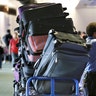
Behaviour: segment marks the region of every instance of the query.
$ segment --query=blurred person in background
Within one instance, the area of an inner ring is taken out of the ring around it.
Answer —
[[[10,40],[9,47],[9,54],[11,54],[12,59],[12,63],[13,67],[12,70],[14,70],[15,64],[15,60],[18,56],[18,49],[17,45],[19,41],[18,36],[18,32],[16,30],[13,34],[13,38]]]
[[[88,92],[88,96],[96,96],[96,22],[92,22],[91,24],[90,22],[86,28],[86,32],[88,35],[88,37],[86,39],[86,44],[89,51],[89,60],[85,69],[81,78],[80,83],[80,87],[83,88],[84,88],[85,85],[86,87]]]
[[[8,51],[10,39],[12,39],[12,37],[10,29],[7,29],[7,35],[6,33],[3,37],[3,41],[5,44],[4,51],[5,55],[4,53],[4,59],[3,63],[6,63],[6,61],[11,61],[10,55],[8,55]]]
[[[2,61],[4,52],[3,45],[1,38],[0,36],[0,70],[2,67]]]
[[[2,62],[4,51],[3,47],[1,45],[0,48],[0,70],[2,67]]]
[[[83,31],[84,32],[78,31],[77,34],[79,34],[80,38],[85,40],[86,42],[87,34],[87,33]]]
[[[4,45],[0,36],[0,70],[2,67],[2,62],[4,58]]]
[[[7,48],[9,47],[10,38],[11,40],[12,38],[12,37],[10,29],[7,29],[7,35],[6,33],[3,37],[3,40]]]

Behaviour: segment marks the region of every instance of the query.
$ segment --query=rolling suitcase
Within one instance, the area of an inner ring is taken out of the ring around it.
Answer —
[[[89,56],[88,58],[88,53],[87,48],[82,44],[84,43],[80,37],[78,35],[74,34],[58,32],[54,32],[54,35],[53,33],[49,34],[46,44],[44,48],[44,50],[42,54],[42,58],[40,59],[39,64],[37,61],[36,69],[33,76],[37,76],[52,77],[59,77],[70,78],[77,79],[79,81],[80,79],[87,62],[88,62]],[[72,92],[73,82],[67,81],[66,80],[65,84],[61,82],[57,82],[55,86],[56,86],[55,92],[58,94],[71,94]],[[38,92],[43,93],[49,93],[50,89],[50,83],[47,81],[40,81],[37,80],[33,81],[34,86]]]
[[[42,53],[44,47],[47,39],[48,35],[35,36],[31,36],[29,35],[27,39],[27,43],[30,51],[32,55],[33,54],[38,53]]]
[[[55,29],[55,30],[64,32],[73,33],[73,29],[74,27],[73,22],[71,18],[67,18],[65,19],[62,15],[61,17],[57,17],[42,19],[34,21],[30,21],[28,27],[26,28],[28,33],[32,35],[48,35],[49,30],[51,29]]]
[[[46,6],[44,6],[39,8],[31,9],[23,11],[21,15],[23,17],[21,17],[24,24],[25,25],[31,20],[43,18],[49,17],[60,16],[64,16],[62,5],[59,3],[57,4]]]

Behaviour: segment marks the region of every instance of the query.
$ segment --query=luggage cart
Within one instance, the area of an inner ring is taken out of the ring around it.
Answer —
[[[27,83],[26,83],[26,96],[31,96],[29,95],[29,87],[30,87],[30,82],[32,82],[32,80],[49,80],[50,81],[51,90],[50,91],[51,91],[49,95],[48,94],[42,94],[42,95],[40,95],[40,96],[60,96],[55,94],[54,90],[55,90],[55,82],[57,79],[58,81],[66,81],[66,80],[70,80],[74,82],[74,85],[75,85],[75,93],[74,96],[79,96],[79,83],[78,83],[78,80],[72,78],[62,78],[60,77],[59,79],[58,77],[30,77],[27,81]],[[34,95],[35,96],[35,95]],[[36,95],[37,96],[37,95]],[[38,95],[39,96],[39,95]],[[72,95],[73,96],[73,95]]]

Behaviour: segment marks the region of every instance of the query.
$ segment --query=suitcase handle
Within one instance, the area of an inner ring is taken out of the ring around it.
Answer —
[[[36,80],[49,80],[51,83],[51,92],[50,96],[55,96],[55,91],[54,93],[55,87],[54,88],[55,83],[55,80],[59,80],[57,81],[63,80],[61,81],[69,80],[74,81],[75,85],[76,93],[75,91],[75,96],[78,96],[79,94],[79,85],[78,80],[71,78],[66,78],[52,77],[31,77],[27,80],[26,87],[26,96],[29,96],[29,90],[30,82],[35,79]]]

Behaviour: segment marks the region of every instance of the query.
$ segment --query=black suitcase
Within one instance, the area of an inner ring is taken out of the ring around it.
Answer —
[[[66,18],[66,19],[62,16],[58,17],[55,17],[51,18],[41,19],[33,21],[30,21],[28,26],[26,28],[27,32],[31,35],[47,35],[50,29],[55,29],[55,30],[64,32],[69,33],[73,33],[73,29],[74,27],[73,23],[72,18]]]
[[[60,3],[56,4],[47,6],[44,6],[40,8],[31,9],[23,11],[21,15],[23,17],[21,17],[24,24],[25,25],[31,20],[42,18],[51,17],[57,16],[61,16],[64,15],[62,5]]]
[[[35,4],[31,4],[20,6],[18,9],[19,15],[21,19],[21,16],[22,12],[31,8],[32,9],[39,8],[45,6],[54,5],[56,3],[33,3]],[[63,10],[65,9],[64,7]]]
[[[38,76],[53,77],[57,77],[68,78],[77,79],[79,81],[80,79],[87,62],[88,62],[89,57],[88,56],[88,52],[86,48],[83,44],[84,43],[80,37],[75,34],[66,33],[56,32],[53,34],[49,34],[49,36],[48,38],[42,54],[42,57],[39,62],[35,65],[37,69],[35,71],[33,76]],[[58,94],[72,94],[72,88],[74,84],[70,81],[66,81],[64,84],[61,80],[60,82],[57,82],[55,86],[55,93]],[[34,85],[34,86],[39,93],[49,93],[50,87],[50,83],[47,81],[40,81],[36,80],[38,81],[33,81]]]

